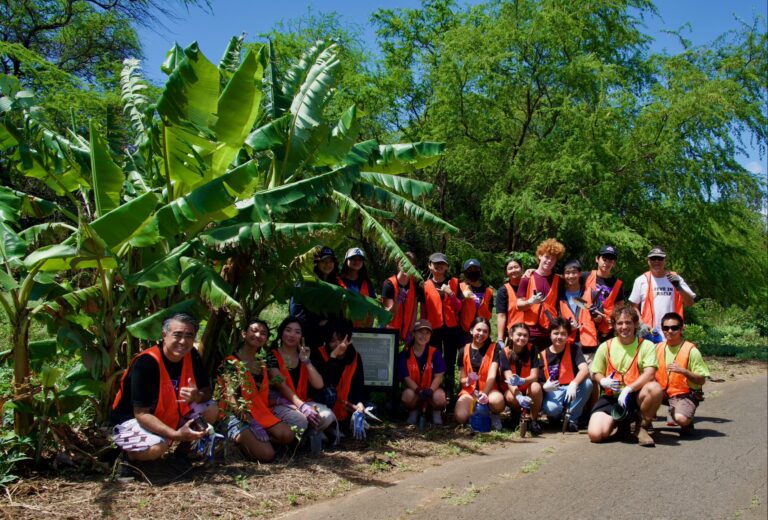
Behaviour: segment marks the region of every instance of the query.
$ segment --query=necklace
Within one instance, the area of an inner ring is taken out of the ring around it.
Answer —
[[[290,370],[294,369],[298,364],[298,354],[297,352],[294,359],[293,355],[286,352],[281,344],[278,349],[278,350],[282,357],[285,363],[286,367]]]

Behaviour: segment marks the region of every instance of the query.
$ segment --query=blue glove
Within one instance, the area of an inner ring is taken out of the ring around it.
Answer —
[[[325,405],[329,407],[329,408],[333,408],[337,400],[337,392],[334,386],[328,385],[323,390]]]
[[[514,374],[509,378],[506,381],[509,386],[517,387],[521,386],[525,384],[525,380],[517,374]]]
[[[533,401],[531,397],[525,396],[521,394],[514,396],[522,408],[526,409],[530,409]]]
[[[618,403],[625,409],[627,409],[628,402],[630,395],[633,391],[630,386],[625,386],[619,395],[618,399]]]
[[[353,438],[357,440],[366,440],[366,428],[369,426],[365,420],[365,416],[363,412],[359,411],[355,411],[352,415],[351,421],[353,430]]]

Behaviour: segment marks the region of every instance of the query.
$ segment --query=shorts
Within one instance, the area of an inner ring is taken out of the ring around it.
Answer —
[[[244,431],[249,429],[253,432],[255,428],[262,428],[254,419],[249,422],[243,421],[234,415],[229,413],[221,422],[219,426],[219,431],[226,434],[227,438],[233,441]]]
[[[144,451],[155,445],[162,443],[171,444],[171,442],[164,438],[148,431],[141,426],[135,418],[133,418],[114,426],[112,434],[112,440],[117,446],[123,450],[131,452],[139,452]],[[181,420],[179,424],[183,424],[192,419],[199,417],[214,401],[211,400],[204,403],[191,403],[190,410]]]
[[[591,374],[591,369],[592,365],[595,355],[596,350],[589,350],[587,351],[583,351],[583,355]]]
[[[611,415],[612,411],[617,404],[618,396],[601,396],[593,406],[592,413],[601,412]],[[639,412],[639,408],[637,400],[638,398],[637,392],[632,392],[629,397],[626,417],[620,421],[616,422],[625,423],[634,421],[637,417]]]
[[[687,418],[692,419],[698,406],[698,400],[691,396],[691,394],[683,394],[667,398],[664,403],[668,405],[670,414],[679,414],[684,416]]]

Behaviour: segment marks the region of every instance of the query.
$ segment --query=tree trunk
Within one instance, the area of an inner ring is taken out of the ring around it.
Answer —
[[[13,352],[14,373],[13,388],[13,402],[31,407],[33,402],[29,381],[31,373],[28,343],[30,316],[26,310],[17,311],[16,317],[12,322]],[[25,436],[29,434],[33,418],[31,414],[17,408],[14,411],[14,432],[19,436]]]

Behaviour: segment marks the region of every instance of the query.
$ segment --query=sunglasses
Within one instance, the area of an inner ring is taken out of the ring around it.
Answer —
[[[682,328],[681,327],[680,325],[674,325],[672,326],[662,326],[662,331],[678,331]]]
[[[662,257],[650,257],[649,260],[652,261],[662,261],[666,258]]]

